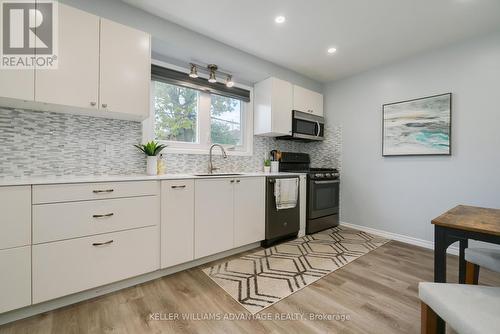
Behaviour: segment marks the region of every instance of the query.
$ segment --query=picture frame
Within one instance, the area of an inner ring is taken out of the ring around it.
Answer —
[[[382,107],[382,157],[405,156],[450,156],[452,153],[451,137],[452,123],[452,92],[385,104]]]

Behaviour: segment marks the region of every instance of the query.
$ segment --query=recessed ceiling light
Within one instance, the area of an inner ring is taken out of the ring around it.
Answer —
[[[279,24],[284,23],[286,19],[285,17],[280,15],[281,16],[277,16],[275,19],[275,22]]]
[[[337,49],[333,47],[329,47],[331,48],[328,48],[327,52],[330,54],[334,54],[337,50]]]

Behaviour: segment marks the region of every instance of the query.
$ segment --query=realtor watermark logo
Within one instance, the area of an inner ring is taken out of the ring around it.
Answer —
[[[1,59],[0,68],[5,69],[32,69],[36,67],[38,69],[57,69],[58,60],[58,19],[57,2],[53,1],[41,0],[36,1],[32,0],[19,0],[15,1],[3,0],[1,3],[1,12],[0,16],[2,19],[1,30]]]

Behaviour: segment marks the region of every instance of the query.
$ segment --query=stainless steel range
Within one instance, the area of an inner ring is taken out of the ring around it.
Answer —
[[[339,225],[339,197],[340,175],[337,169],[333,168],[310,168],[310,156],[305,153],[281,152],[280,171],[287,172],[302,172],[307,173],[307,212],[306,233],[309,234],[324,230]]]

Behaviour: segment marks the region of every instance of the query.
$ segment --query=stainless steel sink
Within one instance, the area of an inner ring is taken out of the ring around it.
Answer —
[[[194,174],[194,176],[205,177],[212,177],[229,176],[234,176],[245,175],[241,173],[215,173],[211,174],[205,173],[207,174]]]

